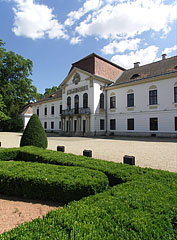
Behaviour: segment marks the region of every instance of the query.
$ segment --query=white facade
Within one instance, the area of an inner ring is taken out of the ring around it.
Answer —
[[[60,86],[62,93],[60,97],[53,99],[51,95],[45,101],[38,102],[33,105],[33,113],[38,114],[43,126],[46,131],[51,131],[58,132],[62,134],[71,135],[91,136],[92,135],[126,135],[149,136],[177,136],[177,100],[175,96],[175,92],[177,85],[177,72],[168,75],[156,76],[139,81],[128,81],[124,83],[110,85],[110,80],[100,77],[78,68],[74,67]],[[104,93],[104,101],[100,107],[100,94]],[[150,92],[152,92],[152,97],[150,97]],[[128,97],[127,95],[132,95]]]

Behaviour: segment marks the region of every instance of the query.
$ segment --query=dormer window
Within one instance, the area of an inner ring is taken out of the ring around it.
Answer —
[[[177,70],[177,65],[173,68],[176,70]]]
[[[132,75],[133,76],[129,79],[135,79],[141,76],[139,75],[141,74],[136,74]]]

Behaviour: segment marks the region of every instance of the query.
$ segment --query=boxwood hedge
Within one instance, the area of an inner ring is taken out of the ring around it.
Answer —
[[[100,192],[104,191],[108,186],[108,180],[105,174],[99,171],[95,170],[87,169],[80,167],[75,167],[57,166],[46,164],[18,162],[8,162],[0,161],[0,193],[8,195],[19,196],[31,198],[36,198],[46,200],[50,200],[59,201],[65,203],[75,200],[79,200],[83,197],[91,195]]]
[[[42,150],[31,147],[26,147],[13,150],[18,152],[15,156],[15,160],[32,161],[43,163],[51,163],[45,166],[61,165],[85,168],[86,172],[90,169],[99,171],[107,175],[110,183],[113,187],[108,189],[104,192],[89,196],[78,201],[71,202],[61,210],[52,211],[43,218],[34,220],[30,223],[26,223],[6,233],[0,235],[0,240],[12,239],[27,240],[33,239],[36,240],[40,239],[83,240],[152,240],[156,239],[169,240],[177,240],[177,174],[159,170],[147,169],[89,158],[47,150]],[[0,150],[0,159],[3,160],[3,150]],[[10,154],[8,159],[7,149],[6,160],[10,160]],[[118,182],[123,184],[116,185]]]

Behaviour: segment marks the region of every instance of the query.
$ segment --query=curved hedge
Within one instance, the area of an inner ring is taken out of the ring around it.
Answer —
[[[8,240],[12,239],[21,240],[55,239],[66,240],[152,240],[156,239],[169,240],[176,240],[177,234],[177,174],[164,171],[150,169],[110,162],[48,150],[44,150],[33,147],[23,147],[25,148],[0,150],[0,159],[10,160],[13,156],[16,161],[23,160],[44,163],[42,165],[57,167],[57,165],[68,166],[73,166],[73,168],[82,168],[86,172],[91,170],[95,170],[104,173],[109,178],[109,182],[112,186],[119,183],[122,183],[106,190],[106,191],[84,198],[78,201],[71,202],[61,210],[52,211],[43,218],[34,220],[30,223],[26,223],[6,233],[0,235],[0,240]]]
[[[68,201],[78,200],[82,198],[96,193],[101,192],[108,188],[108,180],[106,176],[101,172],[95,170],[87,169],[79,167],[75,167],[57,166],[46,164],[18,162],[6,162],[0,161],[0,193],[8,195],[17,196],[21,196],[27,198],[36,198],[46,200],[50,200],[59,201],[65,203],[70,202]]]

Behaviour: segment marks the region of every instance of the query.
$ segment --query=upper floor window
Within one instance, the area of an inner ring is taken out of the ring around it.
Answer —
[[[54,106],[51,106],[51,115],[54,115]]]
[[[152,89],[150,87],[149,94],[149,105],[156,105],[157,103],[157,89],[150,90]]]
[[[62,114],[62,105],[60,105],[60,114]]]
[[[74,105],[75,103],[75,113],[78,114],[79,112],[79,96],[77,95],[76,94],[74,99],[75,101]]]
[[[175,87],[174,88],[174,102],[177,103],[177,86]]]
[[[110,108],[113,109],[111,108],[116,108],[116,96],[111,96],[110,99]]]
[[[44,110],[44,114],[46,117],[47,113],[47,107],[45,107]]]
[[[39,108],[37,108],[37,116],[39,116]]]
[[[100,95],[100,109],[104,109],[104,94],[102,92]]]
[[[88,95],[89,94],[85,93],[83,95],[83,108],[88,108]]]
[[[131,93],[127,94],[127,107],[133,107],[134,105],[134,93]]]
[[[69,97],[71,96],[67,97],[67,109],[70,110],[71,110],[71,97]]]

